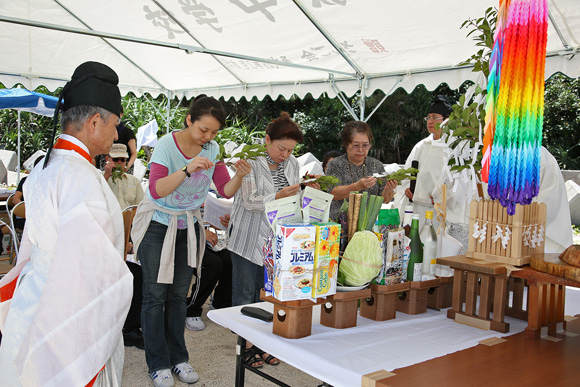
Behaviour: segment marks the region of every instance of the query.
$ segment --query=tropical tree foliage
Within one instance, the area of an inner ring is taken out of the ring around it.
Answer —
[[[554,156],[558,161],[561,169],[565,169],[580,170],[580,78],[575,79],[571,79],[558,73],[545,82],[544,130],[543,131],[543,144]]]

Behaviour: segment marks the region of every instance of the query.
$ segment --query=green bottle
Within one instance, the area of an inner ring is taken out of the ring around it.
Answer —
[[[419,229],[419,214],[413,214],[412,219],[411,228],[409,236],[410,240],[411,240],[410,245],[411,251],[408,264],[407,271],[407,280],[412,281],[422,281],[423,253],[423,245],[420,238]]]

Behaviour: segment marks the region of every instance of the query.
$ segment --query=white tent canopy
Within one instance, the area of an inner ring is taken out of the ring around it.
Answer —
[[[473,76],[469,67],[460,68],[456,65],[476,52],[474,42],[466,37],[468,30],[459,28],[465,19],[482,17],[487,7],[498,6],[498,1],[480,0],[410,0],[404,1],[362,0],[102,0],[98,2],[83,0],[0,0],[0,81],[8,88],[19,82],[32,91],[41,84],[52,90],[68,81],[76,66],[87,60],[102,61],[119,73],[121,92],[163,94],[189,97],[201,93],[227,98],[304,95],[311,92],[314,98],[327,91],[332,97],[340,89],[350,96],[360,89],[365,96],[380,88],[388,94],[396,87],[403,87],[409,92],[422,83],[430,90],[444,81],[454,88]],[[550,19],[546,76],[560,71],[571,77],[580,77],[580,55],[574,55],[580,47],[580,7],[577,0],[549,0]]]

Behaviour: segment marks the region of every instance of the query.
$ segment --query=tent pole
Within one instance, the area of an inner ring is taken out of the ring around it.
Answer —
[[[365,106],[366,94],[367,78],[365,77],[360,79],[359,78],[359,83],[360,97],[359,101],[360,115],[360,119],[358,120],[365,122]]]
[[[17,163],[17,182],[21,181],[20,180],[20,159],[21,155],[20,151],[21,143],[21,112],[19,108],[18,110],[18,136]],[[8,180],[7,178],[7,182],[8,184]]]
[[[365,122],[367,122],[370,118],[382,105],[389,95],[391,95],[396,86],[401,82],[402,82],[403,77],[399,77],[397,81],[385,95],[382,99],[377,105],[371,113],[366,117]]]
[[[357,120],[357,116],[353,109],[345,98],[341,93],[340,89],[338,87],[335,83],[333,73],[332,75],[331,73],[329,78],[331,87],[339,100],[347,110],[353,118],[355,120]]]
[[[170,118],[171,106],[170,102],[171,102],[172,91],[170,90],[168,91],[167,102],[167,114],[166,129],[166,133],[169,133],[170,125]]]

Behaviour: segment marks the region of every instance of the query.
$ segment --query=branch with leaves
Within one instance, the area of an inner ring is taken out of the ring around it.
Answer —
[[[219,152],[217,156],[215,162],[220,161],[225,159],[229,159],[233,157],[246,160],[256,160],[260,156],[266,156],[266,149],[263,145],[257,144],[248,144],[243,146],[242,150],[234,154],[230,154],[226,153],[224,145],[220,144],[219,147]]]

